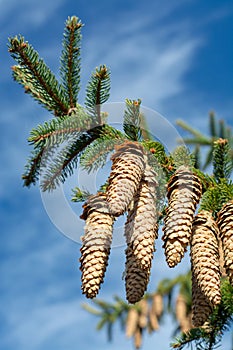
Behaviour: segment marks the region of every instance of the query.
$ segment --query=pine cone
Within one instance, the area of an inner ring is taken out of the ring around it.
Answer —
[[[126,337],[132,337],[136,331],[138,323],[139,315],[138,311],[133,307],[129,309],[126,321]]]
[[[123,214],[128,207],[131,201],[136,193],[138,188],[145,168],[145,164],[143,148],[139,143],[127,141],[122,145],[116,147],[116,151],[113,155],[111,159],[113,163],[112,165],[111,172],[109,178],[109,185],[107,189],[107,199],[112,214],[116,216]]]
[[[139,267],[131,246],[126,247],[126,257],[125,278],[126,294],[126,298],[128,302],[133,304],[139,301],[143,296],[145,291],[146,291],[149,280],[150,274],[150,270],[145,270]]]
[[[154,246],[154,242],[158,235],[158,228],[156,210],[156,196],[155,191],[156,181],[149,177],[147,171],[147,182],[144,177],[141,182],[137,193],[134,199],[134,204],[132,209],[128,213],[127,220],[125,226],[125,233],[127,244],[131,246],[134,255],[136,260],[139,267],[146,270],[150,270],[155,249]]]
[[[163,298],[161,294],[157,293],[156,292],[153,296],[152,301],[152,309],[155,314],[158,318],[160,318],[163,312]]]
[[[224,262],[224,266],[226,270],[226,272],[229,278],[231,285],[233,285],[233,200],[231,200],[224,204],[224,205],[220,211],[219,210],[217,222],[220,232],[220,236],[223,250]]]
[[[200,199],[202,191],[202,187],[199,178],[194,174],[186,166],[181,166],[171,178],[167,186],[168,207],[166,210],[166,215],[164,221],[164,226],[163,228],[164,234],[162,238],[164,242],[163,248],[165,249],[165,255],[169,267],[174,267],[181,261],[190,242],[192,222],[196,207]]]
[[[221,302],[220,283],[220,272],[219,255],[218,238],[219,234],[217,225],[210,212],[203,210],[195,217],[193,224],[191,242],[191,256],[192,270],[196,276],[197,282],[202,292],[206,297],[209,303],[213,306],[217,305]]]
[[[199,327],[203,326],[212,312],[212,308],[203,292],[201,290],[197,282],[197,280],[194,272],[192,272],[192,322],[194,327]]]
[[[80,261],[81,265],[80,269],[82,272],[82,288],[83,294],[85,294],[87,298],[94,298],[98,293],[100,285],[103,281],[108,261],[112,237],[113,217],[110,215],[105,195],[101,193],[90,197],[84,206],[84,210],[81,216],[82,219],[86,220],[84,231],[84,235],[82,238],[81,256]]]
[[[186,319],[187,313],[187,305],[185,297],[181,294],[178,294],[177,298],[176,299],[176,308],[175,310],[176,314],[176,318],[180,324],[181,325],[183,324]]]

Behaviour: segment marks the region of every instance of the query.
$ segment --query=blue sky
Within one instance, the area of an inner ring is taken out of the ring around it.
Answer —
[[[126,339],[117,327],[113,343],[107,343],[105,332],[95,332],[96,320],[80,307],[85,300],[80,291],[79,252],[80,245],[62,235],[50,219],[43,204],[38,187],[27,189],[22,187],[21,176],[29,150],[26,140],[32,127],[51,117],[44,109],[38,105],[12,80],[10,67],[14,64],[7,51],[7,38],[20,33],[35,47],[56,75],[59,70],[59,61],[64,23],[68,16],[77,15],[85,24],[83,31],[82,56],[82,89],[79,103],[83,102],[85,86],[92,71],[101,63],[110,67],[112,80],[111,102],[122,102],[127,98],[141,98],[143,105],[159,112],[173,124],[179,117],[206,132],[208,124],[208,112],[213,109],[219,118],[225,118],[232,126],[233,94],[233,49],[232,42],[233,20],[233,3],[228,0],[218,1],[214,0],[146,1],[137,2],[129,0],[107,1],[68,1],[0,0],[0,50],[1,74],[0,78],[1,120],[1,160],[0,203],[1,217],[0,274],[0,350],[33,350],[120,349],[132,349],[131,341]],[[124,284],[121,277],[124,267],[123,246],[112,250],[105,283],[99,297],[110,301],[114,293],[124,297]],[[153,290],[160,279],[185,271],[188,263],[188,257],[174,270],[169,270],[165,263],[160,244],[158,244],[149,290]],[[143,349],[169,349],[169,335],[173,325],[168,318],[159,332],[153,336],[146,336]],[[223,349],[230,350],[229,336],[225,337]],[[81,236],[83,227],[80,223],[77,227],[77,235]],[[79,215],[79,206],[72,208]]]

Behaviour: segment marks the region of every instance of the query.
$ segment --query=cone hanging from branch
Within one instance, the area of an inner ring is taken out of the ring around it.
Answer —
[[[203,210],[194,218],[192,230],[191,245],[191,255],[192,271],[195,275],[199,286],[202,292],[212,306],[218,305],[221,301],[220,282],[220,274],[219,251],[218,241],[219,233],[217,225],[212,215],[209,211]]]
[[[181,261],[190,242],[192,222],[196,207],[200,199],[202,191],[201,183],[198,177],[186,166],[180,166],[173,176],[171,178],[167,186],[168,207],[166,211],[166,215],[164,221],[164,225],[163,229],[164,233],[162,238],[164,242],[163,247],[165,250],[166,259],[169,267],[174,267]]]
[[[114,220],[109,211],[108,205],[106,201],[106,196],[102,193],[98,193],[98,194],[90,197],[84,205],[84,210],[81,216],[86,222],[84,230],[84,235],[82,238],[81,256],[80,260],[81,264],[80,270],[82,271],[82,292],[89,298],[94,298],[98,294],[100,286],[103,281],[108,261],[112,237],[113,224]]]
[[[133,304],[139,301],[143,296],[147,288],[147,287],[149,280],[150,274],[150,270],[148,269],[143,269],[139,267],[131,246],[128,246],[125,251],[126,255],[125,278],[126,296],[126,300],[127,298],[128,302]]]
[[[201,290],[197,282],[196,276],[194,272],[192,274],[192,322],[194,327],[200,327],[204,325],[210,315],[212,311],[212,308],[203,292]]]
[[[136,195],[134,198],[134,202],[131,209],[129,210],[125,227],[125,233],[127,244],[131,247],[137,263],[139,267],[146,270],[150,270],[155,249],[155,240],[158,236],[158,229],[156,207],[156,173],[152,170],[148,164],[147,165],[146,170],[143,179],[142,179]]]
[[[106,192],[110,210],[114,216],[118,216],[124,213],[136,193],[140,183],[145,167],[145,163],[143,147],[139,143],[135,142],[126,141],[123,145],[117,146],[115,150],[116,150],[111,159],[113,163],[112,164],[111,172],[109,178],[109,185]]]
[[[233,200],[229,201],[223,205],[222,209],[219,211],[218,216],[217,222],[220,232],[220,236],[223,250],[224,266],[225,268],[231,284],[233,287]]]

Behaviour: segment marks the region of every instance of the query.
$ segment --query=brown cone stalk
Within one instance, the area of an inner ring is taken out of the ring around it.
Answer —
[[[228,275],[231,285],[233,285],[233,200],[230,200],[225,204],[219,212],[218,215],[217,223],[220,231],[220,235],[222,246],[223,252],[224,266],[226,270],[227,275]]]
[[[181,261],[190,242],[192,223],[196,207],[200,199],[202,191],[202,187],[199,179],[187,166],[180,166],[170,180],[167,186],[168,207],[166,211],[166,215],[164,221],[164,225],[163,229],[164,233],[162,238],[164,242],[163,247],[165,251],[166,260],[170,268],[176,266]]]
[[[145,168],[145,164],[143,148],[139,143],[127,141],[123,144],[116,147],[115,152],[111,158],[112,162],[112,166],[111,171],[109,178],[109,185],[107,189],[107,199],[111,213],[115,216],[118,216],[124,213],[137,191]]]
[[[192,322],[194,327],[199,327],[204,325],[211,313],[212,312],[212,308],[207,298],[201,290],[197,282],[196,276],[194,272],[192,274]]]
[[[108,205],[104,194],[98,192],[98,194],[90,197],[84,205],[84,210],[81,216],[86,222],[84,230],[84,235],[82,238],[81,256],[80,260],[81,264],[80,270],[82,271],[82,291],[86,296],[88,298],[94,298],[98,294],[100,286],[103,281],[108,261],[112,237],[113,218],[109,213]]]
[[[199,286],[202,292],[205,296],[210,304],[214,306],[220,303],[221,299],[220,286],[220,270],[219,255],[218,238],[219,234],[217,225],[212,215],[209,211],[202,210],[199,214],[197,214],[193,222],[192,234],[191,243],[191,255],[192,271],[195,275]]]
[[[132,249],[136,261],[140,268],[150,271],[155,248],[154,245],[155,240],[158,236],[158,230],[156,210],[156,199],[155,188],[156,184],[155,175],[150,169],[147,169],[146,176],[142,179],[137,193],[134,199],[134,203],[131,210],[129,210],[125,227],[125,234],[127,243]]]

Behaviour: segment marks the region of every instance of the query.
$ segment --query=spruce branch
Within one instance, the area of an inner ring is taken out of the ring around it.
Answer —
[[[30,187],[31,184],[35,184],[39,177],[41,161],[44,149],[42,148],[44,147],[39,147],[35,150],[33,150],[33,151],[30,158],[29,158],[27,163],[25,167],[25,171],[23,175],[22,174],[22,178],[24,181],[24,186],[29,187]]]
[[[87,86],[86,91],[85,105],[89,114],[95,119],[100,126],[103,122],[101,116],[101,105],[107,101],[109,97],[110,93],[110,71],[105,65],[101,65],[101,66],[96,68],[95,72],[93,72],[89,82]]]
[[[118,130],[110,126],[105,125],[102,130],[99,137],[93,141],[90,145],[86,147],[82,154],[80,158],[80,166],[90,172],[104,166],[108,155],[114,148],[116,144],[118,144],[125,139],[124,135]]]
[[[65,24],[64,36],[63,37],[63,48],[61,58],[60,60],[61,64],[60,69],[61,83],[64,91],[64,95],[66,102],[70,109],[75,108],[77,103],[77,98],[80,88],[80,58],[81,36],[81,29],[83,25],[77,17],[73,16],[68,18]]]
[[[46,157],[46,162],[42,176],[41,181],[41,187],[43,191],[50,191],[55,189],[57,185],[64,182],[68,176],[71,176],[77,167],[80,153],[99,136],[102,126],[92,128],[92,129],[84,133],[80,133],[80,137],[74,140],[72,138],[71,141],[66,143],[62,149],[58,151],[57,156],[53,153],[51,157]]]
[[[126,99],[126,109],[124,115],[123,128],[125,133],[130,140],[136,141],[140,141],[142,135],[141,124],[141,116],[140,109],[141,101],[140,99],[136,100],[134,100]]]
[[[83,202],[87,200],[90,195],[91,197],[91,193],[89,191],[83,190],[78,187],[76,187],[72,190],[73,196],[71,199],[73,202]]]
[[[233,165],[233,160],[231,159],[230,152],[230,148],[228,140],[220,138],[214,142],[213,151],[213,173],[215,178],[217,182],[220,182],[222,178],[223,179],[229,179],[230,176],[232,171]]]
[[[16,36],[9,39],[9,51],[11,55],[18,64],[12,67],[13,73],[13,78],[22,85],[27,93],[31,94],[33,98],[41,104],[48,110],[52,112],[57,116],[67,115],[69,107],[65,100],[63,88],[61,86],[54,75],[32,46],[24,40],[24,37],[20,36]]]
[[[36,128],[31,129],[30,135],[28,139],[29,143],[34,145],[36,147],[42,144],[47,147],[57,146],[61,143],[73,136],[76,137],[82,132],[84,132],[92,127],[90,123],[91,123],[90,118],[85,112],[81,106],[78,108],[76,108],[76,112],[71,116],[68,115],[63,117],[59,117],[55,119],[51,119],[50,121],[46,121],[43,125],[39,124]]]

